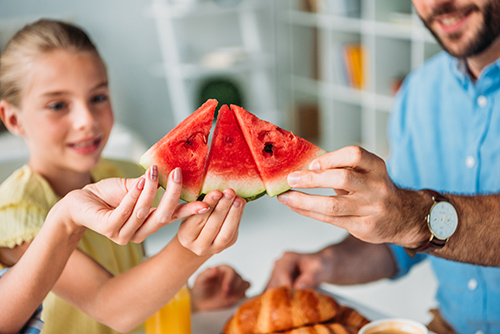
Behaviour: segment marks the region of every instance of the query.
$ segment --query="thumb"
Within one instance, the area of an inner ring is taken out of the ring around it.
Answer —
[[[318,284],[313,274],[309,273],[303,273],[296,279],[293,285],[294,288],[299,289],[311,289],[316,288]]]

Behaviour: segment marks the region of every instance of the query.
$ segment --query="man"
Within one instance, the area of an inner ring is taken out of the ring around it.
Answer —
[[[383,160],[357,147],[349,147],[323,156],[312,163],[309,171],[291,173],[288,179],[291,186],[298,188],[332,187],[338,196],[314,196],[292,191],[279,196],[279,200],[298,213],[345,228],[352,234],[342,242],[311,254],[287,253],[276,263],[268,287],[284,284],[300,287],[313,287],[322,282],[337,284],[359,284],[383,278],[396,278],[407,273],[413,265],[426,258],[430,260],[439,283],[437,298],[440,310],[430,328],[439,332],[500,333],[500,269],[486,266],[500,266],[500,94],[500,0],[412,0],[417,13],[445,50],[408,76],[396,99],[389,126],[391,153],[387,169]],[[402,246],[387,246],[384,242]]]

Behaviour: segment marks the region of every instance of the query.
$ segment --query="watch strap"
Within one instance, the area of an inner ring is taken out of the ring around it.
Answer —
[[[434,237],[431,230],[431,236],[429,240],[424,244],[416,248],[412,248],[412,249],[404,247],[404,249],[409,256],[413,258],[417,252],[423,252],[427,253],[437,249],[440,249],[444,247],[448,239],[442,240]],[[441,194],[433,190],[429,189],[421,189],[425,192],[431,196],[434,202],[450,202],[450,200]],[[428,218],[425,220],[428,221]]]
[[[429,189],[422,189],[422,191],[423,191],[430,195],[435,202],[440,202],[444,201],[446,202],[450,202],[450,200],[448,198],[441,194],[433,190]]]

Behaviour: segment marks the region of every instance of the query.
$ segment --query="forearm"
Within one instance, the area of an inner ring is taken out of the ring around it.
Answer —
[[[339,285],[347,285],[367,283],[381,279],[392,277],[396,271],[396,266],[390,249],[384,244],[372,244],[361,241],[349,235],[348,237],[338,244],[333,245],[326,248],[321,251],[327,270],[324,273],[322,280],[328,283]]]
[[[459,219],[457,229],[444,247],[431,253],[433,255],[451,260],[487,266],[500,266],[500,194],[480,196],[464,196],[446,195],[455,207],[457,211]]]
[[[129,331],[139,325],[169,301],[187,281],[190,276],[207,260],[209,256],[200,257],[182,246],[176,236],[163,250],[139,265],[121,274],[106,280],[98,289],[92,300],[86,300],[83,305],[76,305],[96,320],[107,325],[118,331],[123,332]]]
[[[42,228],[22,257],[0,280],[0,296],[2,296],[0,304],[0,333],[9,333],[18,332],[29,319],[56,282],[72,252],[76,247],[86,228],[78,228],[68,223],[62,211],[57,208],[50,212]]]

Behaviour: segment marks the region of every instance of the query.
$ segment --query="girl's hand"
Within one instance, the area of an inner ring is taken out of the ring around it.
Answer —
[[[211,209],[206,213],[192,216],[184,220],[180,226],[177,236],[181,245],[190,250],[199,256],[203,256],[212,255],[218,253],[234,244],[237,240],[239,223],[241,219],[246,202],[241,198],[235,195],[234,189],[227,189],[222,192],[215,190],[209,193],[205,196],[204,201]]]
[[[216,267],[207,269],[197,277],[191,290],[191,301],[194,312],[199,311],[207,311],[221,309],[230,307],[246,297],[246,290],[250,287],[250,283],[244,280],[232,267],[225,265],[221,265]]]
[[[170,174],[167,188],[157,208],[152,207],[158,185],[157,167],[152,165],[147,171],[145,175],[137,179],[128,179],[110,178],[87,186],[81,190],[73,191],[63,199],[65,203],[73,222],[80,226],[84,226],[104,235],[115,242],[123,245],[130,241],[141,242],[149,235],[155,232],[162,227],[178,219],[194,214],[208,212],[209,209],[207,203],[197,202],[178,204],[182,187],[181,172],[179,168],[173,170]]]

